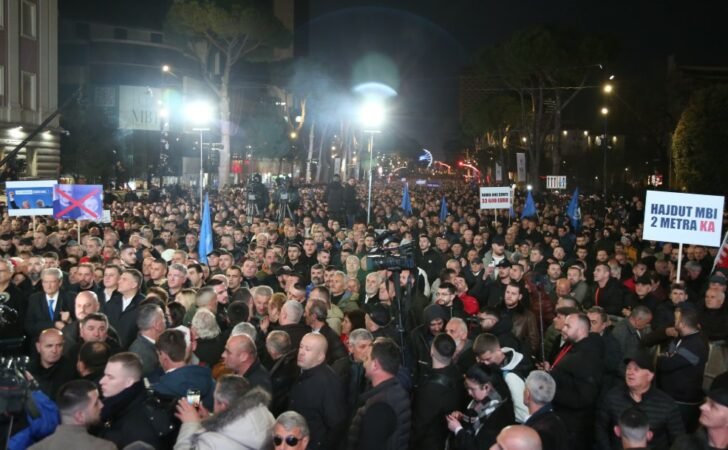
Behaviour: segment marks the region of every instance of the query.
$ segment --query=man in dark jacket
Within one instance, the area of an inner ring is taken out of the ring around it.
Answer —
[[[155,448],[160,448],[163,423],[167,418],[170,423],[171,417],[158,417],[147,405],[149,398],[142,380],[142,365],[138,356],[129,352],[122,352],[111,357],[106,366],[103,377],[100,382],[104,404],[101,415],[102,422],[105,424],[100,433],[99,437],[112,441],[121,449],[132,442],[141,441]]]
[[[271,381],[273,401],[271,405],[271,412],[276,416],[285,411],[288,405],[289,399],[289,393],[292,385],[295,381],[300,371],[296,363],[297,349],[292,348],[290,338],[286,332],[278,330],[274,330],[266,337],[266,349],[269,356],[270,364],[267,368],[269,372]]]
[[[569,431],[570,445],[573,449],[589,449],[592,443],[594,416],[594,411],[598,397],[603,369],[603,348],[597,335],[590,335],[590,324],[587,316],[581,313],[568,315],[561,333],[566,342],[552,362],[543,364],[544,369],[549,370],[556,383],[557,389],[553,402],[555,410],[567,426]]]
[[[372,389],[362,395],[360,400],[363,405],[358,410],[350,428],[347,444],[347,450],[395,450],[408,448],[410,438],[411,418],[410,400],[408,392],[400,386],[396,376],[399,370],[402,358],[400,349],[392,339],[382,338],[374,341],[372,345],[371,354],[365,365],[366,376],[372,382]]]
[[[127,349],[137,337],[138,332],[137,321],[139,304],[145,299],[139,292],[142,284],[143,278],[141,273],[134,269],[127,269],[122,272],[119,281],[117,291],[108,302],[103,305],[102,309],[109,319],[109,324],[116,329],[121,341],[120,343],[123,349]]]
[[[623,317],[623,310],[627,305],[624,298],[627,296],[627,291],[618,279],[611,277],[610,269],[607,263],[598,263],[594,270],[594,290],[592,295],[584,299],[584,307],[598,306],[603,307],[609,316]]]
[[[671,342],[666,352],[657,356],[657,386],[673,398],[678,404],[687,432],[693,432],[697,426],[700,405],[704,397],[702,386],[705,366],[707,361],[709,349],[707,341],[699,329],[698,314],[694,307],[686,305],[677,308],[675,328],[680,335]]]
[[[556,392],[556,383],[547,372],[538,370],[530,373],[525,382],[524,397],[524,402],[530,414],[524,425],[528,426],[537,431],[541,439],[543,450],[568,450],[568,432],[562,420],[555,412],[551,403]]]
[[[350,178],[344,188],[343,197],[346,215],[346,227],[351,229],[353,226],[360,208],[360,205],[357,199],[356,184],[356,178]]]
[[[196,365],[188,365],[185,360],[187,347],[184,334],[181,330],[171,329],[163,332],[155,342],[155,347],[159,355],[160,366],[165,373],[160,377],[158,382],[152,386],[152,390],[161,397],[171,399],[186,397],[189,389],[199,391],[202,405],[210,411],[214,408],[214,394],[215,386],[210,368]]]
[[[32,358],[28,367],[28,371],[35,379],[39,384],[41,390],[50,398],[54,398],[61,386],[76,377],[74,360],[73,362],[63,355],[64,343],[64,336],[60,330],[53,328],[49,328],[40,333],[36,345],[37,356]]]
[[[416,265],[425,271],[427,275],[429,283],[432,283],[438,276],[440,272],[445,266],[444,262],[439,252],[432,248],[432,244],[427,234],[421,234],[419,237],[419,251],[416,252]],[[453,294],[455,293],[453,287]]]
[[[330,218],[338,220],[343,223],[342,218],[343,219],[345,209],[344,196],[344,189],[338,174],[334,174],[332,181],[327,186],[324,195],[324,197],[328,206],[328,213]]]
[[[434,337],[443,331],[448,318],[445,310],[440,305],[434,304],[425,308],[423,315],[424,317],[424,323],[412,330],[410,337],[413,349],[418,374],[423,373],[432,365],[431,351],[431,347]]]
[[[301,374],[291,389],[288,409],[298,412],[305,418],[310,430],[310,437],[309,450],[325,450],[337,448],[346,420],[346,401],[344,397],[344,390],[340,379],[330,367],[325,363],[327,348],[327,341],[322,335],[315,333],[308,333],[302,340],[300,345],[297,359],[298,365],[302,370]]]
[[[328,316],[327,312],[328,308],[326,304],[323,300],[311,300],[306,304],[305,311],[305,320],[307,325],[311,327],[312,331],[317,332],[324,336],[327,341],[327,364],[332,365],[340,359],[348,356],[345,348],[339,337],[333,329],[326,322]]]
[[[438,450],[444,449],[448,434],[448,430],[443,417],[465,406],[465,394],[462,382],[462,375],[456,366],[452,364],[452,360],[456,345],[452,337],[443,332],[435,337],[431,345],[432,368],[426,371],[415,391],[412,414],[412,431],[411,448]]]
[[[601,403],[598,411],[595,431],[598,450],[622,449],[621,444],[613,430],[623,412],[632,407],[637,407],[648,416],[649,428],[653,435],[649,446],[656,448],[668,448],[684,431],[684,427],[680,413],[674,400],[660,390],[651,386],[655,375],[651,355],[643,350],[630,355],[624,360],[626,365],[625,385],[616,386],[609,392]]]
[[[42,271],[41,278],[42,291],[30,295],[28,299],[27,310],[25,314],[25,332],[29,339],[35,341],[43,330],[51,328],[63,329],[71,320],[74,313],[74,304],[72,295],[61,289],[61,284],[63,279],[62,272],[56,268],[50,268]]]

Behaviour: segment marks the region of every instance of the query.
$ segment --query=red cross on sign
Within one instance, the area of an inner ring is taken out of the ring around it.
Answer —
[[[81,198],[77,199],[74,198],[66,192],[60,189],[57,185],[55,188],[55,192],[66,199],[70,202],[69,206],[56,214],[54,214],[56,218],[61,218],[75,208],[78,208],[85,212],[96,219],[100,218],[97,212],[87,208],[84,204],[85,201],[91,197],[99,195],[100,188],[93,189]]]

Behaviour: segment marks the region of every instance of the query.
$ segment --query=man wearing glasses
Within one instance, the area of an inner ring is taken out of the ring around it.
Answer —
[[[305,418],[295,411],[286,411],[277,417],[273,430],[273,443],[276,449],[299,450],[306,450],[309,440],[309,429],[307,424]]]

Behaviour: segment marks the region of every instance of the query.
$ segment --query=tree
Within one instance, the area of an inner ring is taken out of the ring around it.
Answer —
[[[674,134],[672,149],[673,153],[675,174],[675,187],[684,191],[723,195],[728,189],[728,178],[725,173],[725,169],[728,165],[728,153],[725,149],[728,142],[728,130],[725,126],[728,121],[728,86],[714,86],[695,93],[681,116]]]
[[[540,173],[541,158],[545,154],[549,135],[556,137],[550,148],[552,166],[551,173],[558,173],[560,161],[561,114],[585,86],[595,68],[601,67],[610,52],[603,39],[571,30],[539,26],[515,33],[506,43],[487,48],[482,53],[479,64],[481,75],[490,82],[492,91],[496,93],[512,92],[517,102],[520,117],[513,127],[523,137],[527,137],[526,146],[530,178],[535,181]]]
[[[219,175],[219,184],[222,189],[228,182],[230,161],[231,113],[229,92],[232,68],[241,61],[264,61],[274,59],[273,50],[286,44],[290,38],[284,27],[270,12],[257,7],[253,1],[210,0],[176,0],[167,15],[166,24],[171,39],[198,61],[202,78],[217,98],[223,148],[220,152]],[[220,68],[218,74],[214,62],[219,59]]]

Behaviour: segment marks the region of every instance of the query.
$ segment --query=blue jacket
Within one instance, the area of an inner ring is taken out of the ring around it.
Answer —
[[[159,381],[152,386],[153,391],[161,396],[182,398],[186,397],[188,389],[199,389],[201,396],[201,400],[206,409],[212,411],[214,404],[213,396],[215,388],[215,383],[212,377],[211,368],[193,365],[187,365],[167,373],[160,377]]]

